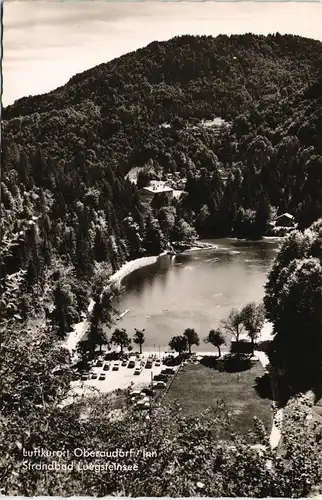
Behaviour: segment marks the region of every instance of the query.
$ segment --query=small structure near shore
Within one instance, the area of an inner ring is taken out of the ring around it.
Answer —
[[[288,213],[283,213],[275,218],[274,225],[280,227],[295,227],[295,220],[294,216]]]

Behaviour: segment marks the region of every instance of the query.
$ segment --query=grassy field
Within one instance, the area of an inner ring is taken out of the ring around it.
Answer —
[[[248,370],[236,373],[220,372],[214,369],[201,365],[189,364],[181,369],[178,374],[164,399],[162,404],[166,405],[174,401],[178,401],[184,415],[197,415],[208,408],[215,408],[218,400],[224,401],[228,407],[234,431],[246,434],[253,429],[253,417],[257,416],[264,424],[267,430],[270,431],[272,414],[271,413],[271,401],[266,397],[259,397],[259,391],[255,389],[265,372],[261,364],[258,362]]]

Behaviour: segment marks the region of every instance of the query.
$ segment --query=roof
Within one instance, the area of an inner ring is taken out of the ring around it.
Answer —
[[[294,219],[294,216],[288,213],[284,213],[276,217],[276,220],[281,219],[279,218],[285,217],[290,219]]]
[[[146,192],[154,194],[166,192],[171,192],[174,190],[173,189],[165,185],[166,184],[162,181],[151,181],[149,186],[142,188]]]
[[[144,187],[143,190],[148,192],[154,194],[165,192],[172,192],[173,190],[172,188],[166,187],[152,187],[148,186],[150,187]]]

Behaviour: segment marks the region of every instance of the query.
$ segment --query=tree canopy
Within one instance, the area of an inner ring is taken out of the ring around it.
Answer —
[[[292,379],[299,380],[318,381],[317,375],[320,373],[322,364],[322,312],[321,308],[322,298],[322,220],[318,220],[308,229],[303,232],[298,231],[294,232],[284,241],[276,258],[266,285],[266,294],[264,299],[268,319],[273,323],[275,335],[271,352],[271,362],[278,368],[287,373]]]
[[[252,351],[254,351],[255,342],[259,335],[263,326],[265,318],[265,310],[263,304],[257,304],[253,302],[243,307],[241,313],[244,326],[246,330],[251,341],[252,347]]]
[[[196,331],[195,330],[191,328],[186,328],[183,334],[183,336],[187,338],[187,342],[189,354],[191,354],[191,347],[194,345],[198,346],[200,344],[200,340],[198,335]]]
[[[186,351],[188,347],[188,341],[186,336],[184,335],[180,335],[172,337],[169,343],[169,347],[177,352],[181,354],[182,353]]]
[[[140,354],[142,354],[142,345],[144,344],[145,340],[145,335],[144,333],[145,329],[139,330],[141,329],[135,329],[135,333],[133,338],[133,342],[138,345],[139,345],[140,349]]]
[[[221,347],[226,344],[225,343],[225,337],[220,329],[216,329],[212,329],[210,330],[208,335],[205,340],[205,342],[210,343],[216,347],[217,347],[219,357],[221,357]]]
[[[116,328],[113,332],[111,338],[111,342],[120,347],[120,349],[122,354],[125,347],[129,347],[131,343],[131,340],[128,335],[125,329],[123,327],[122,329]]]

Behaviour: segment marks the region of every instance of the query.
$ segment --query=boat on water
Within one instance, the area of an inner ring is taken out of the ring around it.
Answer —
[[[123,318],[130,310],[128,309],[126,310],[117,317],[117,320],[119,320]]]

